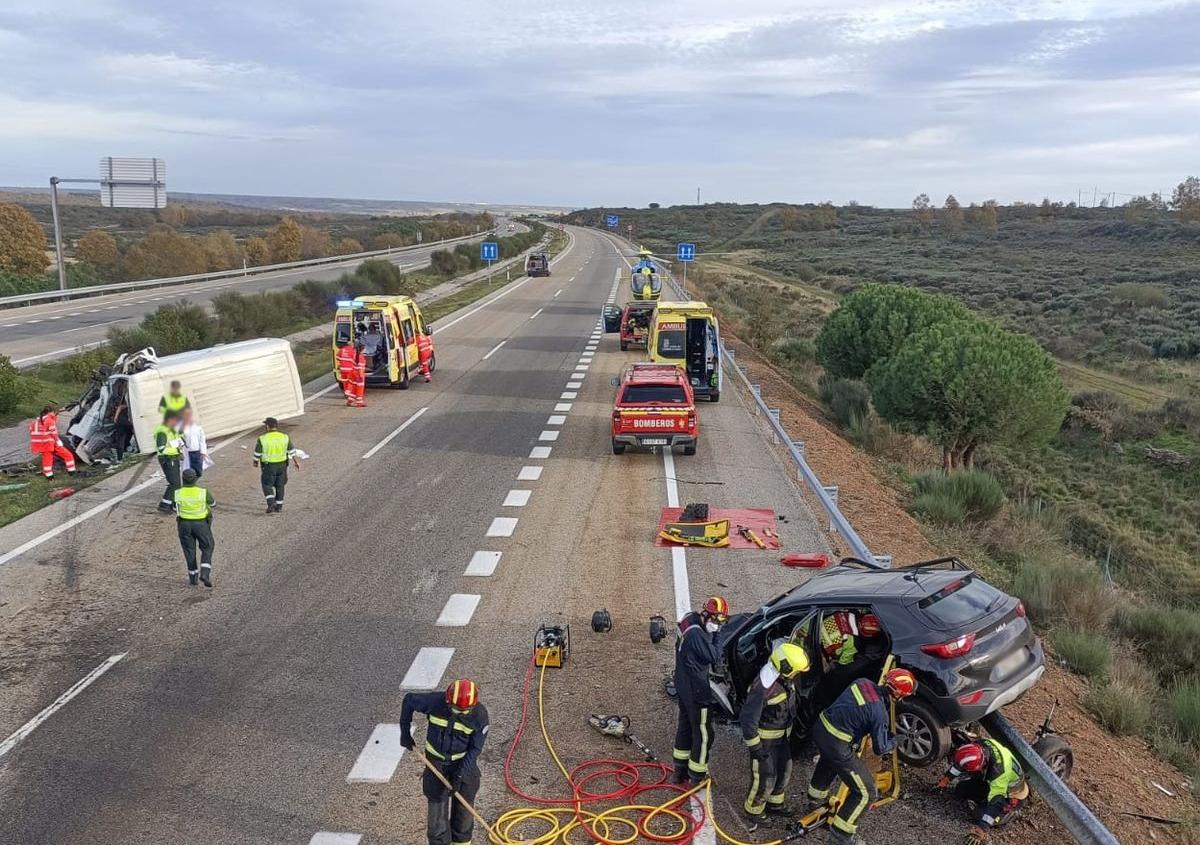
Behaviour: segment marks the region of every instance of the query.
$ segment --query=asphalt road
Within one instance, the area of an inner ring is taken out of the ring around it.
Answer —
[[[144,316],[162,305],[184,300],[205,306],[217,295],[231,290],[246,294],[289,288],[306,279],[329,281],[356,267],[362,261],[352,260],[310,268],[299,268],[239,278],[229,278],[183,285],[0,310],[0,355],[7,355],[17,367],[30,366],[104,341],[110,326],[133,326]],[[437,243],[398,251],[391,261],[406,270],[428,266],[431,253],[443,247]],[[506,219],[500,221],[500,235],[508,235]],[[518,231],[528,228],[518,223]]]
[[[570,623],[573,655],[547,686],[548,729],[568,766],[590,757],[627,754],[583,725],[590,712],[623,712],[660,755],[668,755],[675,714],[660,685],[671,664],[670,642],[650,645],[646,619],[723,592],[737,609],[754,608],[801,577],[778,565],[778,552],[706,550],[679,555],[652,545],[659,510],[674,501],[775,508],[786,551],[825,551],[824,531],[740,395],[728,387],[720,404],[702,406],[698,455],[610,454],[611,377],[638,354],[618,352],[616,336],[594,334],[600,307],[612,294],[619,258],[606,237],[575,228],[575,242],[545,279],[521,281],[439,323],[434,384],[368,392],[366,410],[346,409],[335,392],[317,396],[289,433],[312,457],[292,478],[283,515],[265,516],[244,438],[223,448],[206,480],[218,499],[216,589],[187,588],[172,521],[154,515],[157,483],[0,567],[0,738],[10,734],[111,654],[127,655],[0,759],[0,841],[8,845],[94,845],[416,843],[424,840],[418,762],[395,749],[394,729],[404,688],[439,687],[456,676],[477,679],[493,716],[479,805],[490,818],[515,804],[502,785],[502,762],[521,710],[520,691],[534,629],[542,622]],[[0,532],[2,551],[142,481],[145,473],[100,485]],[[745,755],[729,728],[716,738],[717,813],[731,823],[745,788]],[[534,731],[515,758],[515,781],[537,794],[562,795],[562,785]],[[916,842],[951,833],[907,813],[901,819],[914,835],[878,840]],[[593,635],[587,621],[599,606],[612,612],[614,631]]]

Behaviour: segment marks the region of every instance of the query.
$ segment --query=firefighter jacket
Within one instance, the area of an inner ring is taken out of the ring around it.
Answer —
[[[751,749],[764,740],[776,740],[785,738],[789,733],[796,709],[796,697],[791,683],[783,679],[772,665],[765,664],[751,685],[740,712],[739,721],[744,742]]]
[[[713,695],[709,683],[709,671],[720,663],[720,655],[713,636],[707,632],[700,614],[691,611],[680,620],[676,644],[674,679],[678,700],[683,704],[691,706],[706,706],[713,703]]]
[[[832,736],[853,745],[870,735],[875,754],[881,756],[893,750],[896,741],[890,732],[888,698],[886,691],[869,679],[857,679],[839,697],[820,714],[819,720]]]
[[[408,693],[404,696],[400,724],[404,739],[411,739],[411,725],[414,712],[426,714],[428,721],[425,746],[425,754],[434,762],[461,766],[468,769],[475,767],[487,736],[489,725],[488,711],[484,705],[479,704],[466,714],[454,713],[442,692]]]

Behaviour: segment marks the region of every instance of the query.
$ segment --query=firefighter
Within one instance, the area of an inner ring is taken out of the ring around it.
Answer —
[[[180,485],[180,459],[183,449],[184,441],[178,430],[180,419],[178,412],[168,410],[164,416],[164,421],[154,429],[153,435],[159,463],[167,482],[167,487],[158,506],[159,512],[172,513],[174,508],[174,494]]]
[[[715,596],[709,598],[699,612],[689,612],[679,621],[675,656],[674,683],[679,711],[673,751],[674,769],[671,782],[679,785],[689,779],[693,787],[708,778],[708,763],[713,737],[713,697],[709,681],[709,673],[721,660],[715,636],[720,627],[728,621],[729,605],[724,597]]]
[[[199,581],[209,588],[213,587],[211,579],[213,550],[215,545],[211,530],[212,510],[215,505],[211,492],[196,485],[197,475],[194,470],[189,469],[182,472],[182,484],[174,493],[174,509],[177,519],[177,529],[186,564],[189,584],[195,587]],[[196,555],[197,545],[200,551],[199,570],[197,566]]]
[[[433,357],[433,346],[432,335],[428,331],[417,335],[417,342],[419,358],[420,371],[426,383],[432,382],[432,374],[431,361]]]
[[[416,747],[411,731],[413,713],[424,713],[428,720],[424,752],[430,763],[436,767],[461,797],[472,805],[479,789],[481,776],[478,760],[488,734],[489,722],[487,708],[478,701],[478,686],[471,680],[456,680],[443,692],[406,693],[403,699],[400,724],[402,747],[411,750]],[[427,837],[429,845],[468,845],[472,841],[474,818],[451,794],[433,772],[426,770],[422,777],[422,789],[427,801]]]
[[[967,837],[968,845],[979,845],[986,841],[989,830],[1007,823],[1028,799],[1029,789],[1021,765],[1010,750],[995,739],[985,738],[959,746],[953,753],[951,766],[938,782],[938,789],[952,788],[954,796],[966,800],[971,808],[974,827]]]
[[[890,730],[889,699],[898,700],[913,694],[917,680],[908,669],[891,669],[884,677],[882,685],[866,679],[857,679],[821,714],[813,731],[815,743],[820,755],[813,772],[808,790],[810,811],[824,805],[828,798],[835,779],[841,779],[849,789],[846,799],[830,819],[830,841],[842,845],[862,842],[856,835],[857,823],[862,814],[876,798],[875,779],[858,753],[859,742],[870,735],[875,754],[881,756],[894,750],[895,739]]]
[[[267,514],[282,512],[289,458],[299,469],[299,457],[287,434],[277,430],[278,422],[274,417],[268,417],[263,421],[267,431],[257,439],[252,464],[257,467],[261,466],[261,487],[266,500]]]
[[[57,414],[53,407],[48,405],[44,407],[38,417],[30,422],[28,429],[30,437],[30,448],[33,453],[42,456],[42,475],[48,479],[53,478],[53,470],[56,457],[62,460],[69,475],[74,475],[76,471],[75,456],[62,442],[57,427]]]
[[[753,832],[766,813],[785,813],[786,791],[791,777],[792,757],[788,740],[796,709],[796,694],[792,679],[810,669],[810,661],[803,647],[788,641],[777,645],[751,685],[741,710],[739,720],[743,738],[751,756],[751,786],[744,805]]]
[[[169,392],[161,397],[158,407],[159,413],[165,416],[169,411],[181,416],[184,410],[192,406],[187,396],[183,395],[181,382],[177,380],[172,380],[169,386]]]

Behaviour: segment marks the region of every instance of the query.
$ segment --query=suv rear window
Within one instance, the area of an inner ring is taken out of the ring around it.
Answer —
[[[687,400],[684,389],[677,385],[627,385],[622,398],[622,403],[633,404],[651,403],[658,404],[686,404]]]
[[[971,574],[951,583],[920,601],[917,606],[930,618],[942,628],[957,628],[967,624],[983,615],[1004,596],[1000,591]]]

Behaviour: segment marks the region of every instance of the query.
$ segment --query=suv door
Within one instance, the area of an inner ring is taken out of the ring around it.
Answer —
[[[810,637],[816,628],[814,621],[817,612],[814,607],[788,607],[774,613],[769,612],[760,618],[755,620],[737,637],[729,656],[729,675],[735,691],[734,697],[739,702],[743,700],[748,689],[755,676],[768,659],[774,640],[791,637],[796,630],[807,630],[806,637]],[[813,653],[807,640],[802,644],[810,653],[811,660]]]

